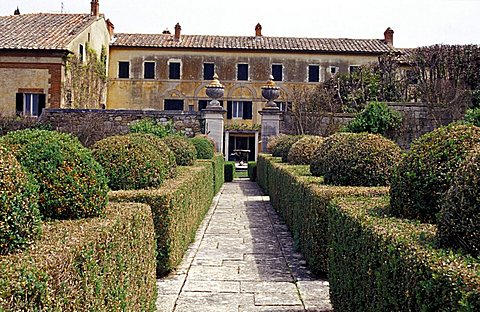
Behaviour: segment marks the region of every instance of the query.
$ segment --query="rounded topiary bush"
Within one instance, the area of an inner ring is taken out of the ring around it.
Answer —
[[[435,223],[440,209],[439,200],[448,189],[459,166],[470,150],[480,143],[480,128],[474,126],[458,125],[451,125],[442,127],[424,135],[412,143],[410,151],[403,157],[392,178],[390,194],[390,210],[395,216],[419,220],[423,222]]]
[[[195,147],[187,138],[180,136],[168,136],[162,139],[173,153],[174,153],[177,165],[184,166],[189,166],[193,164],[197,158],[197,152]]]
[[[441,201],[440,208],[441,208],[438,221],[438,225],[437,236],[440,243],[443,247],[461,248],[468,253],[476,257],[480,256],[480,151],[480,147],[477,147],[465,160],[458,169],[454,177],[453,182]]]
[[[82,146],[78,139],[69,134],[44,130],[22,130],[9,133],[0,139],[0,143],[8,147],[26,171],[35,178],[39,186],[39,206],[40,212],[45,218],[60,219],[72,219],[97,216],[101,214],[106,206],[108,189],[107,182],[103,169],[93,158],[90,150]]]
[[[38,208],[38,187],[30,177],[26,173],[13,155],[12,155],[4,148],[0,146],[0,255],[4,255],[12,251],[26,246],[32,243],[39,236],[41,227],[40,218],[40,214]]]
[[[97,142],[92,147],[93,154],[95,158],[104,168],[109,181],[109,185],[112,190],[121,190],[151,188],[160,186],[166,178],[172,177],[176,166],[174,154],[163,141],[162,139],[149,134],[131,133],[131,134],[108,137]]]
[[[292,164],[299,165],[306,165],[310,164],[314,153],[319,147],[323,143],[324,138],[319,136],[305,136],[293,144],[288,153],[288,162]]]
[[[280,136],[276,139],[276,143],[272,151],[272,155],[275,157],[280,157],[282,158],[282,162],[287,162],[288,160],[288,154],[290,149],[293,145],[295,143],[302,138],[302,136],[296,135],[282,135],[284,136]]]
[[[383,186],[388,185],[392,170],[400,157],[401,153],[401,149],[393,142],[380,135],[363,133],[343,133],[327,138],[317,151],[312,161],[311,170],[313,175],[323,175],[326,184],[352,186]]]
[[[268,139],[267,148],[267,152],[271,154],[272,154],[278,142],[281,137],[285,136],[285,134],[280,134],[278,135],[269,137]]]
[[[194,145],[197,152],[197,159],[212,159],[214,155],[215,147],[214,143],[209,139],[205,137],[201,136],[197,136],[195,137],[190,139],[190,142]]]

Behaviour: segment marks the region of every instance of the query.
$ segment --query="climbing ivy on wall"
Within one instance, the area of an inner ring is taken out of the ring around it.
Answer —
[[[107,51],[103,45],[100,56],[90,47],[86,44],[86,56],[82,59],[75,55],[69,56],[66,63],[65,82],[65,108],[101,108],[107,85],[107,73],[106,69],[107,61]]]

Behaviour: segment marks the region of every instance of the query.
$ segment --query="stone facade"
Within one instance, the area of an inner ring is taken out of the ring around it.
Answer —
[[[140,110],[110,110],[78,109],[46,109],[40,118],[40,122],[51,126],[52,128],[60,131],[72,133],[78,136],[83,143],[88,146],[101,139],[108,136],[120,134],[125,134],[129,132],[129,126],[133,121],[145,118],[149,118],[165,124],[169,121],[173,121],[175,129],[191,137],[198,133],[201,133],[202,127],[201,115],[196,112],[183,112]]]

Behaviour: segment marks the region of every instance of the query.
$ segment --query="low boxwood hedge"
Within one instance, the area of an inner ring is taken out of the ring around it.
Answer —
[[[212,159],[200,159],[199,158],[198,163],[213,167],[213,184],[214,194],[217,194],[225,181],[224,170],[224,163],[225,163],[223,154],[217,153],[216,153]]]
[[[224,167],[225,165],[224,172],[225,182],[232,182],[234,178],[235,172],[235,162],[230,161],[225,163]]]
[[[387,216],[389,197],[377,198],[343,198],[330,205],[328,210],[330,250],[329,265],[330,298],[336,311],[480,311],[480,263],[473,259],[435,248],[435,226]]]
[[[257,165],[256,161],[249,161],[248,164],[248,176],[251,182],[252,181],[256,181],[257,172]]]
[[[42,238],[24,251],[0,257],[0,311],[155,311],[156,291],[155,268],[155,251],[153,221],[149,207],[144,204],[109,204],[106,208],[104,217],[64,221],[44,222]]]
[[[204,164],[198,163],[194,166],[184,167],[177,167],[177,177],[169,180],[161,187],[157,189],[141,190],[117,191],[110,192],[110,200],[122,202],[139,202],[148,204],[151,208],[151,212],[153,216],[155,231],[155,237],[157,245],[156,251],[156,272],[158,277],[166,275],[180,263],[189,245],[193,240],[198,227],[209,208],[214,194],[213,182],[213,166],[209,163]]]

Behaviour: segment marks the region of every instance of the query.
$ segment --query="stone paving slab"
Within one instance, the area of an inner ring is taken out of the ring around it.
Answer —
[[[157,310],[163,312],[201,312],[256,311],[271,312],[294,311],[333,311],[329,299],[329,281],[314,278],[306,267],[306,263],[301,254],[295,251],[294,244],[288,229],[271,206],[268,196],[264,196],[256,184],[246,180],[237,180],[225,184],[215,199],[196,235],[195,242],[191,244],[180,267],[168,276],[157,281],[158,296],[157,303]]]

